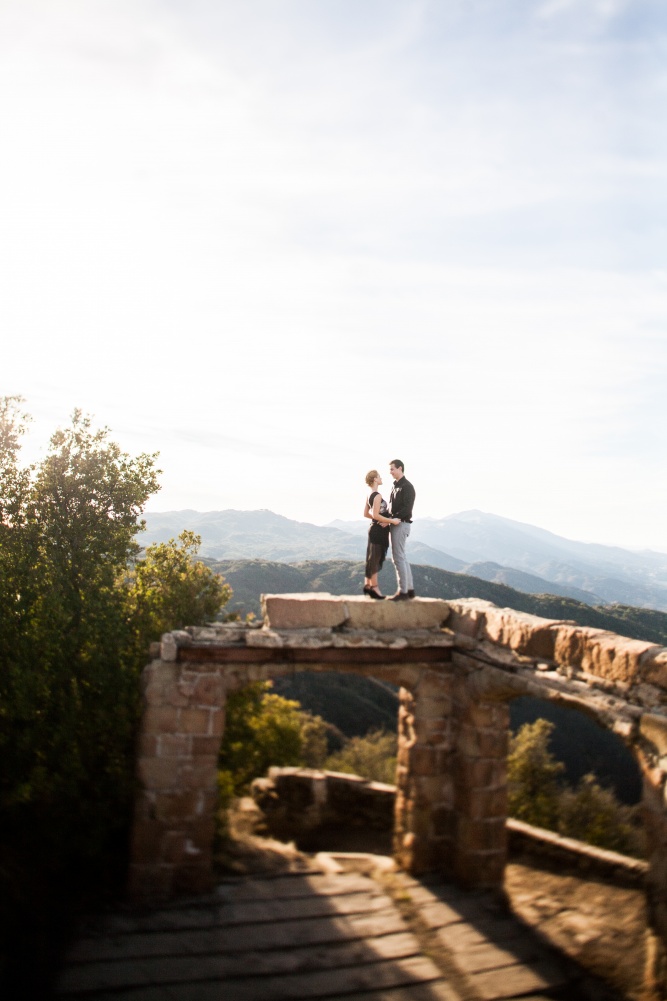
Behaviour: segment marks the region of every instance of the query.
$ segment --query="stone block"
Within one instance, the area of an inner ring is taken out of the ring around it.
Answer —
[[[507,804],[508,800],[506,788],[488,789],[472,789],[465,787],[460,790],[456,800],[457,810],[463,815],[474,820],[500,820],[504,822],[507,815]]]
[[[143,678],[143,694],[145,702],[149,705],[158,706],[168,704],[169,698],[176,689],[179,673],[177,664],[169,664],[159,661],[152,664],[145,670]]]
[[[409,766],[411,771],[414,776],[434,776],[438,775],[442,772],[446,757],[438,748],[428,746],[423,744],[419,744],[412,747],[410,751]]]
[[[555,634],[552,627],[558,624],[556,621],[506,608],[498,608],[492,606],[486,609],[482,637],[494,643],[527,655],[549,659],[553,659],[555,643]]]
[[[564,623],[553,627],[556,637],[554,652],[554,659],[562,666],[585,671],[590,674],[612,682],[626,685],[641,681],[650,669],[651,651],[655,649],[655,644],[619,636],[602,629],[586,628]]]
[[[497,852],[458,852],[455,859],[455,873],[457,881],[462,887],[470,889],[494,889],[503,885],[506,856],[506,850]]]
[[[194,734],[205,735],[210,734],[210,730],[212,713],[210,709],[196,708],[184,708],[179,711],[178,729],[185,734]]]
[[[433,831],[436,836],[451,839],[455,839],[457,830],[457,815],[454,809],[443,806],[432,808],[431,815],[431,819]]]
[[[201,798],[196,790],[187,790],[189,791],[160,792],[155,796],[154,811],[156,819],[166,824],[189,822],[196,820],[202,813],[202,803]]]
[[[214,756],[203,760],[200,759],[194,764],[189,763],[180,767],[178,776],[179,786],[182,789],[208,789],[217,788],[217,760]]]
[[[191,703],[195,705],[220,705],[224,698],[224,687],[219,672],[202,674],[196,679],[191,697]]]
[[[503,787],[506,782],[506,761],[502,759],[491,759],[469,758],[458,754],[455,759],[455,772],[457,788],[466,788],[485,789]]]
[[[667,648],[661,647],[653,647],[642,657],[641,664],[641,669],[642,677],[644,681],[655,685],[662,689],[667,689]]]
[[[146,735],[160,735],[166,733],[173,733],[178,731],[178,718],[179,710],[175,707],[160,707],[148,706],[144,712],[142,723],[142,733]]]
[[[639,727],[641,736],[655,746],[659,757],[664,757],[667,753],[667,716],[663,716],[655,714],[646,713],[641,717]]]
[[[207,756],[208,755],[218,755],[221,741],[219,735],[209,736],[204,736],[194,735],[189,738],[191,742],[192,754],[195,759],[201,755]]]
[[[257,648],[281,648],[285,645],[282,636],[272,628],[265,628],[248,633],[246,644],[247,646]]]
[[[586,644],[597,634],[606,634],[606,630],[581,627],[565,623],[553,627],[556,635],[554,647],[554,659],[559,665],[576,669],[580,669],[585,652]]]
[[[449,615],[449,605],[445,600],[429,598],[419,598],[403,602],[393,602],[389,600],[378,602],[363,596],[345,596],[348,614],[346,625],[352,629],[397,630],[438,629],[445,623]]]
[[[134,863],[151,864],[161,861],[165,836],[168,831],[167,827],[158,821],[141,818],[136,818],[131,833],[131,858]]]
[[[183,734],[168,734],[163,734],[157,738],[157,756],[161,758],[175,758],[190,757],[191,753],[191,742],[192,738]]]
[[[458,599],[448,601],[450,612],[447,623],[447,627],[456,633],[475,639],[481,634],[485,624],[487,611],[497,608],[492,602],[476,599]]]
[[[505,827],[505,817],[490,819],[473,819],[459,813],[457,820],[457,842],[461,853],[465,854],[494,851],[502,852],[506,850],[507,837]]]
[[[175,759],[162,758],[139,759],[137,766],[138,777],[146,789],[153,790],[173,789],[177,786],[179,779]]]
[[[619,636],[613,633],[601,633],[597,631],[595,635],[589,636],[586,641],[581,662],[582,669],[592,674],[610,681],[630,684],[642,680],[641,663],[643,657],[654,645],[647,642]]]
[[[265,624],[272,629],[296,629],[318,627],[330,628],[343,625],[348,618],[346,598],[331,595],[327,593],[303,594],[261,595],[261,603]]]

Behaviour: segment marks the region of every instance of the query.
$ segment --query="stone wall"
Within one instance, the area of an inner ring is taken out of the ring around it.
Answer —
[[[585,712],[620,736],[638,760],[644,778],[643,808],[650,853],[647,887],[651,923],[661,941],[667,943],[667,830],[665,778],[667,774],[667,649],[565,621],[546,620],[475,600],[443,601],[419,598],[406,603],[374,602],[363,596],[265,595],[263,621],[255,626],[218,625],[165,634],[157,657],[144,671],[144,708],[137,768],[142,787],[137,799],[129,890],[136,899],[152,899],[205,889],[212,884],[213,817],[216,798],[216,761],[223,730],[226,693],[255,681],[298,671],[350,671],[387,680],[400,687],[399,734],[394,850],[399,863],[414,874],[437,868],[466,887],[499,887],[507,854],[506,801],[506,764],[509,701],[522,694],[548,699]],[[663,977],[656,958],[656,977]]]
[[[392,831],[397,790],[396,786],[369,781],[359,776],[297,767],[272,767],[266,776],[253,781],[250,794],[262,812],[269,833],[280,840],[317,843],[317,835],[328,827],[381,831]],[[645,861],[593,846],[508,817],[506,824],[509,857],[529,855],[556,867],[623,886],[644,888],[648,869]]]

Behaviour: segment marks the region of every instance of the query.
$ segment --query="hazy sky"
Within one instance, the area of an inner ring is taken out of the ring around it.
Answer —
[[[401,457],[418,492],[416,515],[439,517],[472,507],[541,526],[573,539],[667,550],[667,5],[661,0],[17,0],[0,0],[0,394],[21,393],[35,419],[28,456],[38,455],[50,433],[80,406],[132,453],[159,450],[163,486],[151,509],[265,509],[317,524],[362,514],[367,470]]]

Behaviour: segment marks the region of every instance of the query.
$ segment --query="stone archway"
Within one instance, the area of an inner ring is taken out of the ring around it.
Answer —
[[[299,670],[366,672],[401,688],[394,852],[400,865],[416,874],[437,868],[468,888],[501,886],[506,858],[506,764],[509,699],[529,694],[583,710],[622,737],[639,760],[644,779],[643,807],[651,855],[647,892],[652,926],[656,934],[655,977],[667,938],[667,822],[664,797],[667,768],[667,649],[566,622],[541,619],[479,601],[416,599],[408,603],[373,603],[362,597],[309,594],[264,596],[264,622],[256,627],[234,624],[195,628],[164,635],[157,658],[144,670],[144,708],[138,754],[139,782],[131,851],[130,894],[139,901],[208,890],[213,882],[212,855],[218,750],[223,733],[226,693],[252,682]]]

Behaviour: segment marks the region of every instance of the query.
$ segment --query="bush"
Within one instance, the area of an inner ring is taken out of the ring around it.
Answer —
[[[286,699],[273,693],[270,682],[258,682],[229,695],[227,700],[225,729],[219,759],[219,785],[223,807],[227,806],[231,797],[245,794],[254,778],[265,775],[271,766],[299,766],[318,767],[323,762],[327,743],[327,725],[321,718],[302,711],[298,702]]]
[[[328,757],[324,764],[324,769],[359,775],[366,779],[391,784],[395,783],[397,748],[397,735],[381,730],[369,732],[365,737],[354,737],[348,740],[340,751]]]
[[[596,846],[643,858],[645,851],[642,833],[637,824],[637,810],[620,803],[612,790],[602,787],[593,775],[585,775],[574,789],[563,781],[564,765],[555,759],[548,746],[554,724],[539,718],[533,723],[524,724],[511,739],[508,766],[509,815],[523,821]]]

